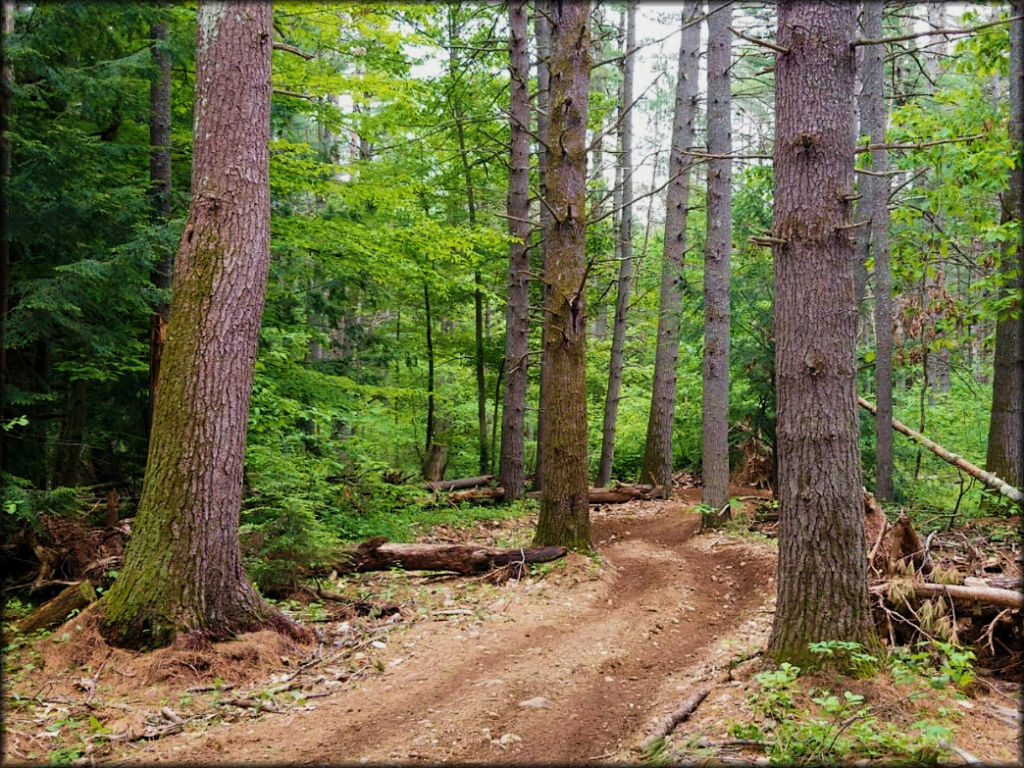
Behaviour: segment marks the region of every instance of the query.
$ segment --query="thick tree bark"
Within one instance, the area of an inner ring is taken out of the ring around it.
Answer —
[[[165,21],[152,25],[150,33],[152,55],[156,64],[156,72],[150,87],[150,193],[152,221],[158,226],[170,219],[171,205],[170,125],[171,121],[170,83],[170,54],[162,48],[167,42],[168,27]],[[150,320],[149,343],[149,405],[147,421],[151,426],[154,401],[170,312],[170,300],[163,300],[155,308]],[[163,291],[170,291],[173,254],[168,251],[153,266],[150,279],[154,287]]]
[[[729,517],[728,506],[729,458],[728,437],[730,310],[729,296],[731,241],[731,160],[724,158],[709,159],[707,170],[707,230],[704,267],[704,336],[702,454],[703,503],[717,512],[702,515],[702,528],[717,527]],[[708,150],[711,155],[728,155],[732,152],[731,129],[731,85],[729,72],[731,64],[731,6],[708,16],[708,95],[707,118]],[[727,512],[719,518],[717,511],[724,508]]]
[[[546,272],[546,247],[545,237],[551,226],[551,213],[543,203],[547,198],[547,165],[549,129],[550,87],[550,71],[549,62],[551,50],[550,0],[535,0],[534,26],[537,52],[537,88],[536,131],[537,171],[540,197],[538,240],[541,255],[540,275],[544,276]],[[542,489],[541,464],[541,451],[547,429],[547,418],[540,405],[544,400],[544,381],[543,370],[545,366],[547,322],[543,320],[541,332],[541,352],[536,437],[536,463],[533,482],[534,491]],[[541,304],[545,301],[542,293]]]
[[[788,0],[779,4],[777,44],[788,51],[776,55],[775,201],[772,235],[782,242],[773,246],[775,269],[775,319],[780,521],[779,533],[778,600],[768,651],[776,660],[802,664],[809,660],[808,642],[842,640],[877,644],[867,597],[867,567],[856,405],[856,309],[853,279],[853,247],[850,220],[853,161],[852,131],[854,62],[852,41],[857,7],[854,3]]]
[[[697,107],[700,31],[700,24],[685,25],[702,12],[702,2],[688,2],[681,13],[682,28],[678,60],[673,123],[669,162],[669,179],[666,195],[665,229],[654,377],[641,476],[641,480],[662,486],[668,495],[672,486],[672,449],[682,298],[687,287],[685,278],[686,222],[689,198],[691,158],[683,153],[692,147]]]
[[[510,127],[510,159],[507,209],[510,235],[515,240],[510,244],[508,292],[506,319],[505,381],[498,483],[505,489],[506,500],[520,499],[525,489],[524,436],[528,349],[528,317],[529,303],[528,288],[530,224],[529,219],[529,70],[525,0],[509,0],[510,33],[509,42],[511,94]]]
[[[636,0],[628,0],[626,16],[626,45],[622,61],[623,81],[618,120],[621,142],[622,185],[621,190],[621,216],[617,235],[619,242],[620,254],[615,311],[612,332],[612,339],[602,432],[602,446],[596,483],[605,486],[611,479],[620,392],[629,300],[632,276],[632,225],[633,173],[632,128],[636,34]]]
[[[1015,270],[1017,275],[1005,288],[1006,294],[1016,298],[1013,311],[997,320],[994,358],[993,391],[986,463],[986,469],[1020,489],[1024,489],[1024,246],[1019,243],[1008,243],[1003,253],[1002,271],[1008,274]],[[1018,21],[1011,24],[1010,73],[1009,83],[1010,119],[1009,129],[1018,162],[1010,177],[1009,186],[1002,196],[1002,221],[1006,223],[1015,219],[1024,223],[1024,50],[1024,22]],[[1013,16],[1024,15],[1024,2],[1017,0],[1012,7]]]
[[[551,4],[552,50],[550,58],[551,85],[546,204],[551,213],[551,225],[545,233],[545,362],[542,375],[543,393],[541,404],[547,424],[542,443],[539,468],[543,478],[539,517],[534,541],[535,545],[558,545],[584,551],[590,547],[591,537],[588,501],[587,423],[585,376],[585,340],[586,133],[590,60],[589,2]]]
[[[886,149],[875,149],[870,152],[872,175],[863,174],[860,179],[863,198],[859,206],[859,218],[870,221],[867,231],[867,253],[874,258],[875,306],[874,311],[876,348],[875,367],[875,383],[877,410],[875,425],[876,437],[876,497],[883,501],[893,501],[892,368],[892,318],[891,277],[889,265],[889,213],[888,209],[889,177],[884,175],[888,169],[888,158]],[[863,89],[860,99],[861,132],[872,146],[885,144],[887,118],[884,97],[884,47],[880,45],[864,46],[861,66]],[[863,36],[868,39],[882,38],[883,0],[867,0],[863,5],[862,18]]]
[[[199,3],[197,36],[196,117],[192,195],[188,220],[176,260],[172,306],[143,489],[123,569],[106,596],[103,633],[110,643],[137,648],[160,647],[184,635],[184,642],[201,642],[271,626],[301,637],[305,633],[264,602],[246,578],[238,540],[246,423],[268,270],[270,205],[268,175],[272,5],[237,1]]]

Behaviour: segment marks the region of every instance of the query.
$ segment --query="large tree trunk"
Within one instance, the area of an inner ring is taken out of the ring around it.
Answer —
[[[536,130],[537,171],[539,188],[539,217],[538,242],[540,253],[540,273],[543,278],[546,272],[546,247],[545,237],[551,226],[551,215],[544,202],[547,198],[547,144],[549,136],[550,78],[551,33],[549,0],[535,0],[534,26],[537,52],[537,89]],[[541,336],[541,353],[536,436],[536,458],[533,485],[534,490],[542,489],[541,464],[540,458],[547,427],[547,417],[540,405],[544,400],[544,377],[547,319],[542,321]],[[545,300],[544,287],[542,289],[541,305]]]
[[[867,594],[867,567],[856,405],[856,323],[850,219],[853,161],[852,142],[854,60],[852,42],[857,6],[851,3],[789,0],[779,3],[777,44],[788,51],[776,56],[775,202],[773,223],[775,275],[775,319],[780,521],[777,606],[768,650],[776,660],[802,664],[811,659],[807,643],[831,639],[876,644]]]
[[[669,161],[669,180],[666,195],[665,231],[654,376],[641,477],[642,481],[662,486],[668,495],[672,486],[672,449],[682,298],[687,286],[685,278],[686,222],[689,198],[691,159],[683,153],[692,147],[697,105],[700,32],[700,24],[686,24],[701,14],[701,2],[688,2],[681,13],[682,28],[678,60],[673,124]]]
[[[622,188],[621,195],[622,203],[618,234],[620,254],[615,311],[613,323],[611,351],[602,432],[602,446],[596,483],[605,486],[611,479],[620,392],[628,308],[632,274],[632,203],[633,193],[632,116],[636,37],[636,1],[627,1],[626,25],[626,47],[622,60],[623,82],[618,121],[621,141]]]
[[[1005,287],[1006,295],[1016,295],[1015,309],[998,320],[996,328],[992,402],[986,462],[986,469],[1020,489],[1024,489],[1024,250],[1019,243],[1008,242],[1003,252],[1002,272],[1009,274],[1015,269],[1018,276]],[[1016,21],[1011,24],[1010,73],[1010,135],[1018,160],[1002,198],[1002,221],[1006,223],[1014,219],[1024,223],[1024,104],[1024,22]],[[1013,16],[1024,15],[1024,2],[1018,0],[1013,5]]]
[[[170,132],[171,114],[170,89],[170,54],[162,48],[167,43],[168,23],[160,22],[152,26],[150,36],[153,43],[151,50],[156,66],[155,76],[150,86],[150,185],[151,217],[154,224],[159,226],[167,222],[171,213],[171,196]],[[147,414],[147,424],[151,425],[156,390],[170,312],[170,301],[165,299],[160,301],[151,315],[149,337],[149,406]],[[162,254],[153,266],[150,279],[154,287],[162,291],[170,291],[173,255],[169,250]]]
[[[156,401],[145,480],[123,569],[106,597],[103,633],[111,643],[137,648],[158,647],[185,635],[186,642],[223,638],[269,625],[299,636],[303,631],[263,601],[245,576],[238,539],[245,438],[249,402],[269,260],[269,203],[268,164],[272,4],[238,2],[202,2],[198,11],[194,167],[189,217],[176,260],[171,318]]]
[[[6,222],[8,217],[8,187],[10,179],[11,157],[11,144],[8,131],[8,125],[12,111],[13,66],[8,54],[10,44],[0,45],[0,222]],[[5,436],[7,388],[8,377],[6,351],[6,325],[9,308],[10,282],[10,243],[7,236],[7,227],[0,235],[0,477],[5,470]],[[0,0],[0,31],[6,44],[14,32],[14,14],[15,6],[13,0]]]
[[[586,135],[590,58],[589,2],[551,4],[552,50],[550,60],[551,86],[546,205],[551,210],[551,224],[545,235],[545,361],[542,379],[544,390],[541,404],[547,423],[541,448],[540,467],[543,481],[538,522],[534,541],[536,545],[558,545],[580,550],[589,549],[591,542],[588,495],[587,430],[585,366],[585,319]]]
[[[891,278],[889,266],[889,218],[888,205],[889,183],[887,150],[874,148],[871,152],[871,173],[860,177],[863,199],[859,206],[860,218],[869,220],[867,251],[874,259],[875,305],[874,313],[876,346],[875,379],[877,410],[875,423],[876,439],[876,497],[883,501],[893,501],[892,369],[892,317]],[[861,134],[867,136],[869,145],[884,145],[887,119],[884,97],[884,47],[880,45],[864,46],[862,65],[863,91],[860,98]],[[883,0],[870,0],[863,5],[862,19],[863,35],[868,39],[883,38]]]
[[[509,46],[511,90],[509,183],[507,208],[510,234],[514,241],[510,243],[508,295],[506,318],[505,385],[502,417],[499,483],[505,490],[505,498],[511,500],[520,499],[525,489],[524,436],[528,349],[528,304],[529,240],[530,236],[528,176],[529,172],[529,65],[525,0],[509,0],[510,29]]]
[[[703,503],[717,512],[702,516],[702,528],[717,527],[728,517],[729,450],[728,434],[730,311],[729,295],[731,236],[731,160],[726,157],[712,157],[707,166],[707,228],[704,275],[704,334],[702,455]],[[730,154],[732,150],[731,133],[731,87],[729,71],[731,64],[731,7],[708,16],[708,96],[707,117],[708,151],[713,156]],[[717,510],[725,508],[725,515],[718,517]]]

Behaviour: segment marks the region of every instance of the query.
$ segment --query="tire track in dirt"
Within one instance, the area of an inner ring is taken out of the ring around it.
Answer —
[[[601,580],[558,589],[558,599],[542,602],[524,596],[508,613],[509,621],[457,626],[453,623],[422,622],[392,640],[382,657],[387,664],[411,647],[411,654],[382,674],[318,702],[316,710],[266,716],[258,722],[221,726],[190,738],[167,739],[137,757],[147,762],[328,762],[437,761],[566,762],[620,756],[640,741],[648,724],[662,713],[653,701],[668,677],[699,665],[702,652],[737,627],[745,613],[769,600],[775,563],[769,555],[731,544],[710,553],[692,545],[700,516],[671,501],[655,517],[611,516],[594,518],[594,535],[608,572]],[[542,696],[551,703],[543,708],[520,707],[520,702]]]

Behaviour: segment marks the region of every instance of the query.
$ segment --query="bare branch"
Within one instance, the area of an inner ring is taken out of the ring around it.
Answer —
[[[753,44],[768,48],[779,53],[786,54],[791,50],[770,41],[749,36],[741,32],[731,26],[727,28],[734,34],[744,40]]]
[[[885,38],[869,39],[855,39],[850,46],[874,45],[904,41],[926,36],[940,35],[966,35],[989,27],[1006,24],[1024,19],[1023,15],[988,22],[968,28],[954,29],[932,29],[924,32],[912,33]]]
[[[273,41],[273,49],[280,50],[296,55],[306,60],[310,60],[315,58],[315,54],[304,51],[301,49],[291,45],[277,41]]]

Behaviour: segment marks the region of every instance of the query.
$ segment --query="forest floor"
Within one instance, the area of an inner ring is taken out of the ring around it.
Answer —
[[[4,763],[67,762],[117,764],[472,762],[639,762],[651,755],[640,749],[652,726],[703,685],[711,693],[673,735],[662,754],[677,759],[767,763],[762,746],[737,736],[737,727],[765,721],[750,703],[773,614],[776,546],[769,538],[732,531],[699,535],[699,488],[688,488],[669,501],[639,501],[591,509],[597,557],[577,555],[536,567],[521,580],[500,579],[508,574],[462,577],[392,572],[360,575],[330,586],[349,599],[283,604],[317,626],[319,645],[301,647],[269,632],[251,634],[204,652],[170,648],[146,655],[108,648],[99,638],[89,611],[42,640],[18,650],[5,689]],[[865,695],[877,710],[898,708],[905,727],[927,715],[956,722],[954,764],[971,755],[985,763],[1016,763],[1019,753],[1017,725],[1006,713],[1018,710],[1019,689],[1005,684],[988,685],[965,697],[928,696],[912,704],[905,691],[879,678],[836,683]],[[528,541],[533,521],[528,517],[457,529],[434,529],[424,540],[516,545]]]

